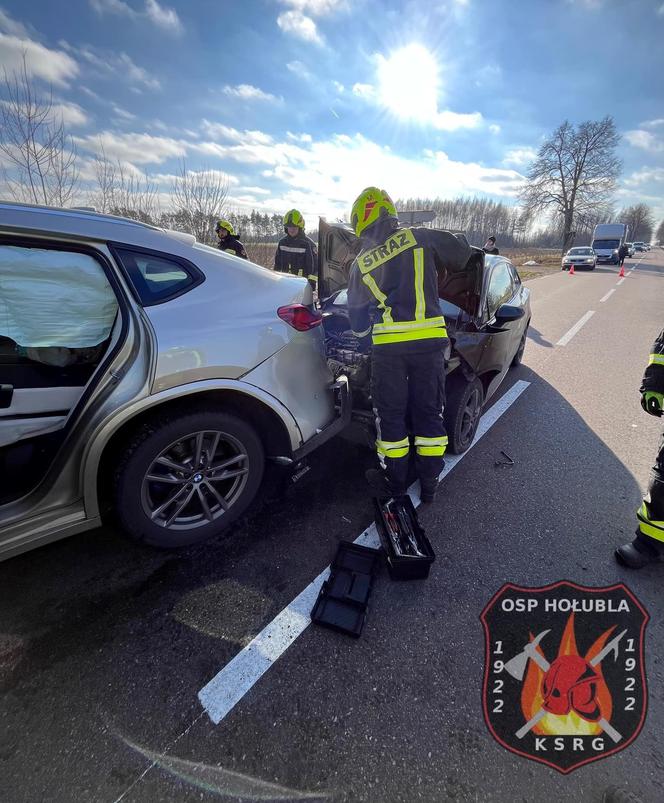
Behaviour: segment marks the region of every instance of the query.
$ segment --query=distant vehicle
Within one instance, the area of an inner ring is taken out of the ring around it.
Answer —
[[[193,236],[167,231],[122,218],[79,211],[0,203],[0,273],[3,283],[0,324],[0,559],[100,524],[103,511],[113,509],[124,529],[137,539],[162,548],[189,545],[217,535],[248,510],[258,496],[267,462],[293,466],[349,423],[351,407],[347,378],[333,379],[325,357],[322,315],[314,308],[312,290],[306,279],[280,274],[196,242]]]
[[[634,243],[629,241],[626,245],[628,249],[628,256],[631,257],[634,255]]]
[[[573,264],[575,268],[583,267],[593,271],[597,264],[597,256],[592,248],[588,247],[574,247],[567,252],[562,259],[561,270],[569,270]]]
[[[620,223],[613,223],[611,224],[600,224],[595,227],[592,242],[592,247],[596,254],[598,263],[602,263],[619,264],[619,252],[620,246],[624,244],[628,235],[628,225]]]
[[[635,242],[634,245],[634,249],[635,253],[638,252],[646,252],[647,250],[646,244],[643,242]]]

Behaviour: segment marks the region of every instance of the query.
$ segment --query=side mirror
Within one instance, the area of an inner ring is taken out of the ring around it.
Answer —
[[[495,313],[496,322],[501,324],[515,321],[521,318],[526,314],[523,308],[514,306],[507,304],[502,304]]]

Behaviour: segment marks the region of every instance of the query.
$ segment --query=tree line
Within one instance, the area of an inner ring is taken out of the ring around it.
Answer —
[[[193,234],[201,242],[213,243],[216,219],[224,216],[247,242],[275,242],[283,233],[282,216],[274,213],[233,209],[229,202],[229,180],[223,172],[206,167],[200,170],[189,170],[184,159],[167,187],[133,167],[107,158],[101,142],[93,164],[87,190],[83,190],[80,158],[51,94],[40,95],[31,79],[25,58],[20,70],[4,78],[4,99],[0,104],[0,153],[5,186],[14,200],[67,207],[83,197],[98,210]],[[622,166],[615,153],[620,139],[610,115],[599,121],[587,121],[575,126],[566,120],[542,143],[530,167],[516,206],[482,197],[434,198],[407,198],[396,201],[398,210],[429,209],[436,213],[432,226],[464,232],[472,243],[481,244],[492,234],[503,247],[530,246],[566,248],[590,243],[594,226],[603,222],[623,222],[629,224],[631,240],[652,240],[655,223],[652,210],[643,202],[615,211],[614,196]],[[664,220],[657,230],[657,238],[664,241]]]

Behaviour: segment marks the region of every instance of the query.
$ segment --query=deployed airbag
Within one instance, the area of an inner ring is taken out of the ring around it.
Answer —
[[[0,335],[14,340],[19,346],[35,348],[43,347],[87,348],[96,346],[108,338],[118,310],[117,300],[100,264],[88,254],[44,249],[9,246],[0,246]]]

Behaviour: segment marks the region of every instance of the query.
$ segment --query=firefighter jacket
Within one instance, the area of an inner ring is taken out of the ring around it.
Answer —
[[[351,268],[348,291],[348,305],[351,328],[358,338],[371,334],[374,347],[398,344],[402,350],[422,350],[447,337],[446,325],[439,303],[439,275],[461,271],[468,261],[472,251],[467,243],[448,232],[416,227],[384,231],[385,239],[379,244],[372,244],[360,252]]]
[[[297,276],[305,277],[315,284],[318,277],[318,258],[316,244],[301,231],[295,238],[287,234],[279,241],[275,255],[274,271],[290,273]]]
[[[244,259],[248,259],[248,257],[244,246],[239,239],[235,236],[227,234],[227,236],[219,240],[218,244],[218,248],[223,251],[228,252]]]
[[[664,393],[664,328],[656,340],[652,347],[648,365],[644,374],[640,390],[641,393],[650,392]]]

